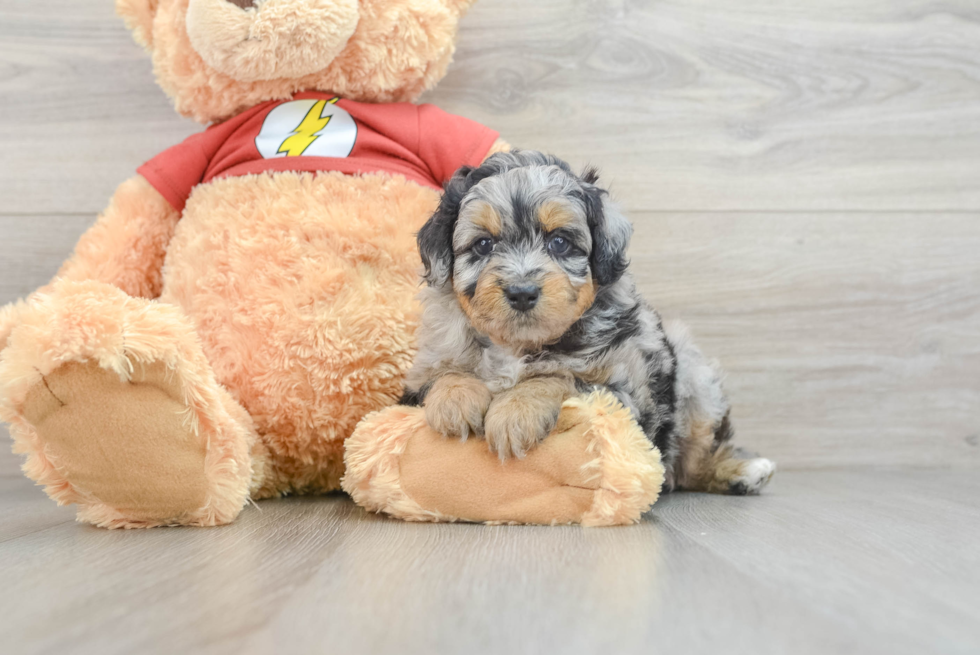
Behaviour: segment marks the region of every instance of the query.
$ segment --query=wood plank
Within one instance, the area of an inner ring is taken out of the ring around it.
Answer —
[[[20,469],[21,461],[21,457],[13,454],[11,449],[12,443],[6,424],[0,423],[0,481],[4,478],[14,478],[19,479],[23,477]]]
[[[512,143],[554,152],[577,163],[593,162],[605,169],[630,209],[662,210],[913,209],[975,209],[980,207],[980,187],[974,184],[980,165],[980,19],[976,3],[909,0],[853,3],[845,0],[776,3],[766,0],[724,3],[683,0],[668,2],[585,2],[497,0],[477,4],[463,31],[453,72],[429,98],[448,108],[466,107],[465,114],[499,128]]]
[[[762,498],[735,498],[680,493],[663,498],[646,521],[632,528],[606,529],[408,524],[367,515],[340,496],[262,502],[227,528],[111,532],[67,523],[0,543],[0,628],[9,652],[147,653],[168,652],[245,653],[279,651],[311,653],[554,652],[570,653],[729,652],[776,653],[969,653],[980,647],[980,579],[975,544],[980,535],[979,479],[971,472],[798,472],[782,474]]]
[[[908,638],[919,640],[921,652],[971,652],[980,633],[980,566],[968,533],[955,528],[963,522],[980,526],[980,506],[975,499],[977,476],[972,472],[879,471],[875,472],[814,472],[792,474],[777,481],[772,493],[759,497],[759,504],[730,498],[708,500],[697,494],[679,494],[657,512],[658,517],[759,583],[802,590],[817,613],[843,621],[877,640],[876,647],[885,651],[909,645]],[[931,627],[918,621],[939,607],[949,607],[948,622]],[[845,596],[872,603],[857,615],[836,600]],[[885,599],[891,593],[899,601],[893,604]]]
[[[980,11],[966,0],[853,3],[845,0],[781,4],[760,0],[709,6],[699,0],[661,2],[480,0],[463,24],[457,61],[447,79],[425,99],[498,128],[514,144],[553,151],[577,163],[599,163],[632,209],[663,210],[815,209],[938,210],[980,209],[980,130]],[[150,62],[130,40],[108,2],[80,3],[65,0],[0,0],[0,136],[6,154],[0,165],[0,193],[8,213],[95,213],[105,205],[114,188],[142,162],[200,128],[174,114],[162,92],[153,85]]]
[[[132,40],[109,1],[76,3],[65,0],[0,0],[0,138],[6,153],[0,164],[0,195],[6,203],[0,211],[13,214],[96,213],[103,209],[117,185],[132,175],[140,163],[202,128],[177,116],[162,91],[154,83],[150,59]]]
[[[751,214],[638,214],[633,215],[636,231],[632,253],[634,271],[643,294],[666,316],[687,322],[705,353],[718,358],[725,370],[739,441],[790,467],[865,466],[930,466],[977,467],[980,463],[980,292],[980,222],[976,215]]]
[[[74,508],[58,506],[44,494],[41,488],[34,486],[17,471],[18,475],[8,475],[8,465],[14,461],[9,453],[5,451],[0,456],[0,496],[3,500],[0,504],[0,544],[27,535],[39,533],[59,525],[74,523],[75,515]],[[5,432],[0,427],[0,433]]]
[[[0,215],[0,305],[22,298],[49,282],[72,252],[79,238],[95,220],[95,215],[31,215],[9,216]]]

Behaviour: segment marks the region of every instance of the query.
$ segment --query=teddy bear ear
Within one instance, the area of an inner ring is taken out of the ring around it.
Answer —
[[[148,50],[152,49],[153,32],[152,28],[153,20],[157,10],[159,0],[116,0],[116,13],[123,18],[128,29],[130,29],[136,42]]]

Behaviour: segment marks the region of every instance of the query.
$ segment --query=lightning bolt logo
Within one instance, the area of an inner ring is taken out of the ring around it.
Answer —
[[[332,116],[322,116],[323,111],[328,103],[335,104],[340,98],[334,98],[328,101],[322,99],[314,104],[300,123],[292,132],[290,136],[283,141],[278,150],[278,154],[285,153],[287,157],[301,156],[319,137],[319,133],[329,124]]]

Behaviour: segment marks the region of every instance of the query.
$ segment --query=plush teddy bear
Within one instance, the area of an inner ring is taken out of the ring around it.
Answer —
[[[457,23],[472,0],[117,0],[117,10],[152,58],[157,79],[179,112],[211,127],[148,161],[117,192],[53,282],[18,304],[0,308],[0,417],[10,424],[16,451],[27,456],[23,470],[61,504],[77,503],[79,520],[106,527],[224,524],[234,520],[248,500],[339,489],[345,470],[345,441],[368,413],[347,454],[347,490],[365,507],[408,519],[607,524],[633,522],[656,498],[663,477],[658,456],[624,409],[608,395],[569,400],[554,434],[524,460],[499,461],[480,440],[448,441],[429,431],[418,409],[393,407],[412,359],[420,265],[414,235],[438,205],[442,185],[460,165],[475,165],[507,147],[495,131],[431,106],[410,104],[442,78],[453,53]]]

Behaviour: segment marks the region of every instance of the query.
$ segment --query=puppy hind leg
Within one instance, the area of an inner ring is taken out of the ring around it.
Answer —
[[[671,323],[664,327],[676,357],[676,380],[679,434],[677,440],[678,455],[671,468],[676,488],[739,495],[756,493],[767,484],[775,470],[775,464],[767,459],[748,456],[732,446],[733,429],[729,417],[729,406],[722,387],[721,374],[716,365],[706,359],[694,343],[686,329],[680,323]]]
[[[677,465],[678,487],[682,489],[732,495],[756,494],[770,481],[776,469],[775,463],[768,459],[748,455],[731,444],[733,431],[727,414],[718,427],[705,423],[695,424],[681,444],[681,453]]]

